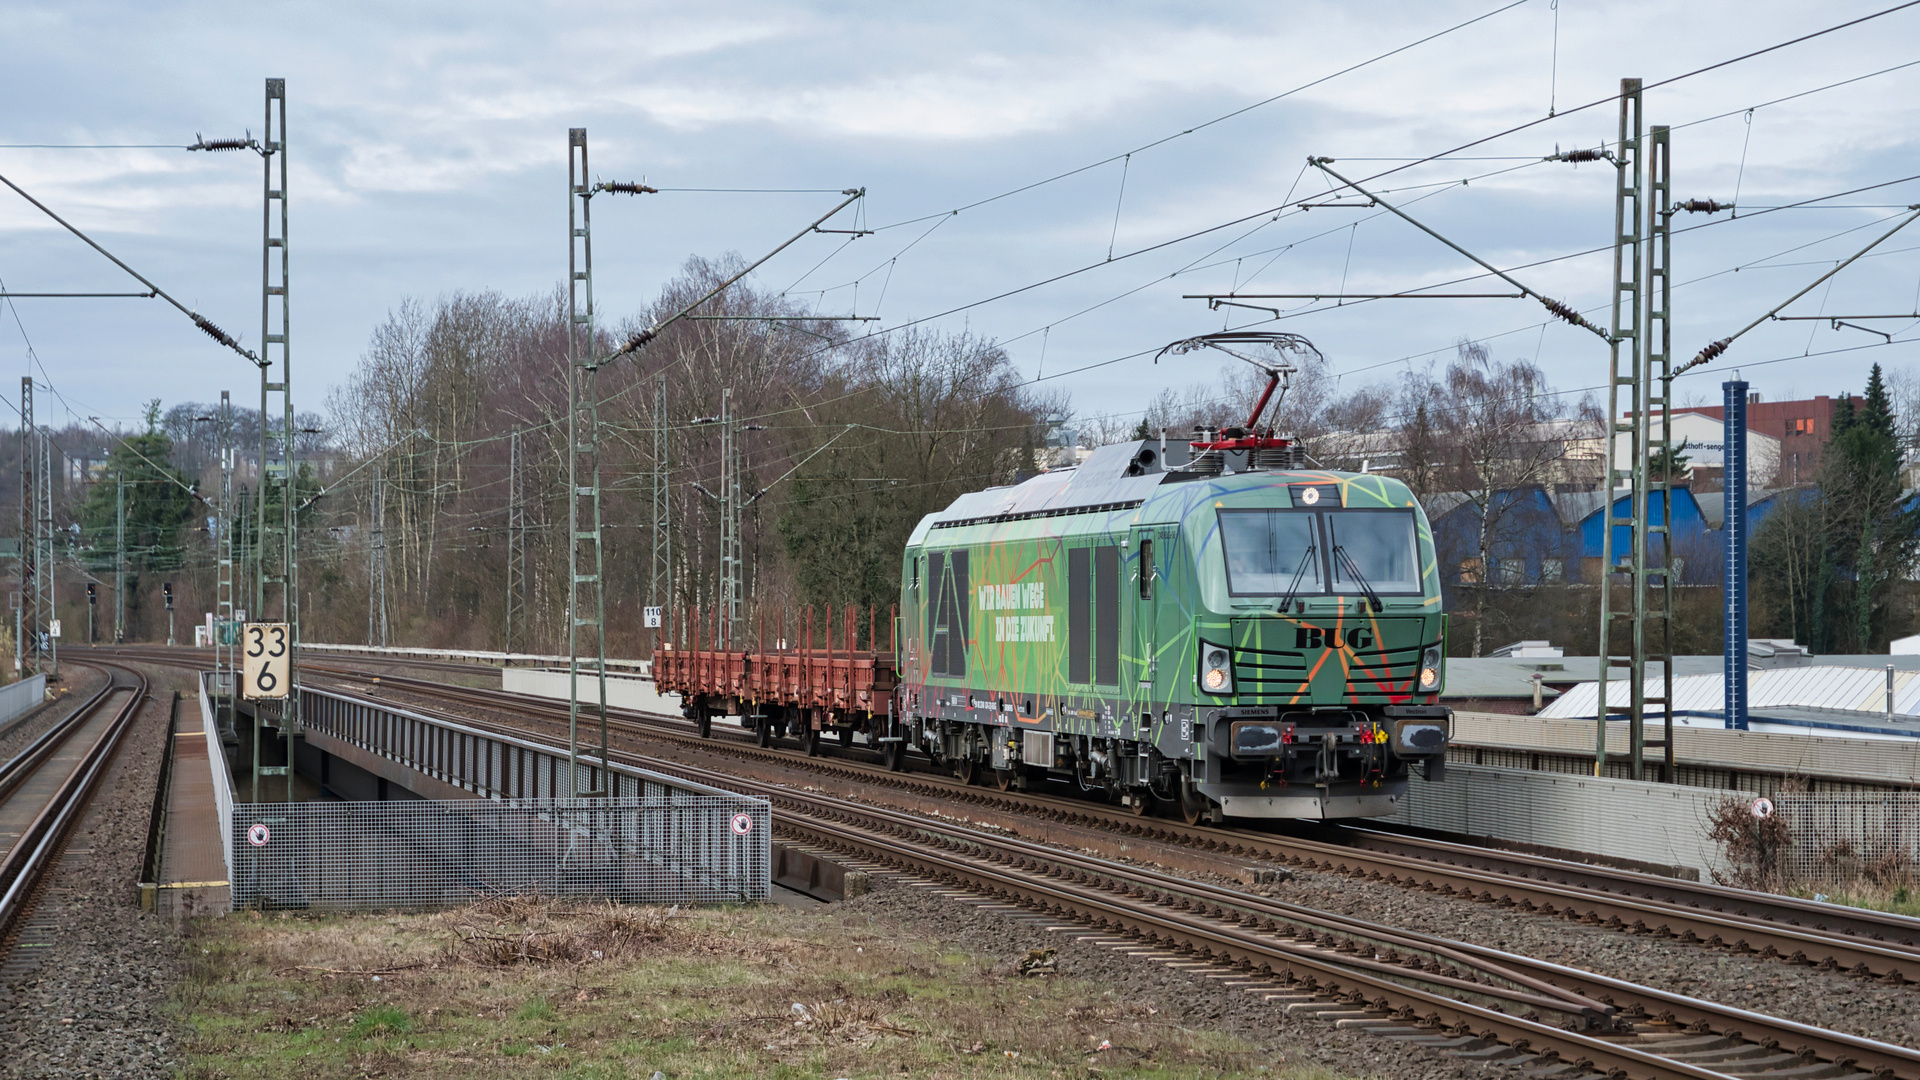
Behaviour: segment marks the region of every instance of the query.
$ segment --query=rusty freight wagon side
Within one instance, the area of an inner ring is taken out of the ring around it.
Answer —
[[[895,691],[899,682],[895,663],[894,614],[886,617],[887,648],[878,648],[877,612],[857,609],[827,607],[818,619],[812,606],[795,613],[789,638],[785,612],[775,617],[771,628],[762,619],[751,643],[726,640],[724,620],[704,618],[698,609],[673,625],[651,659],[657,691],[681,696],[683,714],[697,722],[702,737],[709,736],[713,716],[738,715],[763,747],[789,734],[799,738],[810,754],[816,754],[824,732],[835,732],[842,746],[852,745],[856,733],[881,749],[889,767],[900,767],[903,745],[895,728]]]

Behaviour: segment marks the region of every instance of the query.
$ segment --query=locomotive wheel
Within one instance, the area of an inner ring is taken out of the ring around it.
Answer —
[[[1143,817],[1154,815],[1156,801],[1152,796],[1139,792],[1134,792],[1129,808],[1134,815]]]
[[[1182,818],[1188,826],[1199,825],[1208,816],[1209,800],[1195,789],[1190,779],[1183,779],[1179,787],[1179,806]]]
[[[843,748],[851,747],[853,743],[853,737],[854,733],[851,728],[842,728],[839,732],[839,745]]]
[[[1017,770],[1012,769],[993,769],[995,786],[1001,791],[1007,791],[1012,789],[1018,776]]]
[[[819,757],[820,749],[820,740],[821,734],[819,729],[809,726],[802,735],[808,757]]]
[[[772,721],[770,717],[762,716],[757,722],[756,741],[757,745],[763,748],[770,747],[772,742]]]
[[[699,712],[696,723],[699,736],[703,739],[711,738],[712,713],[703,707]]]
[[[970,786],[979,782],[981,769],[978,761],[970,757],[957,757],[954,762],[954,774],[962,783]]]

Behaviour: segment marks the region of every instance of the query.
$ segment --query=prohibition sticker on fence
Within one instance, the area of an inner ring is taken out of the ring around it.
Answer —
[[[256,847],[264,847],[270,842],[270,831],[267,825],[263,823],[254,823],[248,830],[247,837],[249,844]]]
[[[1758,797],[1750,805],[1751,815],[1757,819],[1764,819],[1770,817],[1774,812],[1774,804],[1767,797]]]
[[[753,819],[749,813],[742,812],[733,815],[730,821],[730,829],[736,835],[744,836],[751,832],[753,825]]]

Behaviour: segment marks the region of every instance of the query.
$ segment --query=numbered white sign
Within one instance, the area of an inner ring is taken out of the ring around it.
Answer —
[[[290,681],[291,641],[290,626],[285,623],[245,623],[242,635],[242,676],[241,697],[251,700],[287,697]]]
[[[643,624],[645,628],[659,628],[662,624],[662,608],[658,606],[645,606],[643,610]]]

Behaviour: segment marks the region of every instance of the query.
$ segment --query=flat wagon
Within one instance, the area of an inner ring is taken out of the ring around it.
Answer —
[[[703,738],[710,734],[712,717],[737,714],[756,733],[760,746],[790,734],[799,738],[810,754],[817,754],[821,739],[829,733],[848,746],[858,733],[881,748],[890,768],[901,765],[902,740],[894,730],[895,692],[900,684],[895,663],[895,614],[829,606],[818,612],[812,607],[773,615],[772,626],[756,622],[752,643],[726,641],[725,622],[696,610],[672,628],[652,659],[657,690],[682,696],[684,714],[695,720]],[[875,647],[882,633],[887,646]]]

